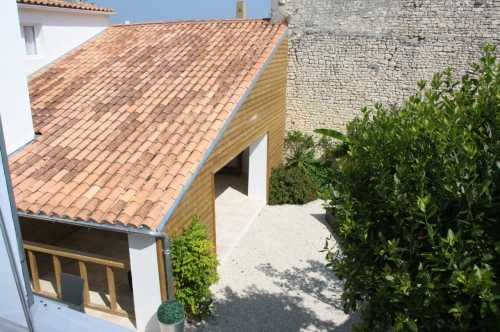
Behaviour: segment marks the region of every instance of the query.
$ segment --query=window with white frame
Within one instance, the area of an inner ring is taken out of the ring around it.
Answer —
[[[23,31],[25,43],[26,50],[26,54],[29,55],[36,55],[37,53],[37,46],[36,41],[35,26],[33,25],[23,25]]]

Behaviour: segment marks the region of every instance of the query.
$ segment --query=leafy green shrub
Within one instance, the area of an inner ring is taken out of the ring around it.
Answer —
[[[287,133],[285,140],[285,164],[272,171],[270,182],[270,204],[303,204],[319,198],[326,198],[331,190],[331,166],[330,159],[327,155],[327,151],[331,148],[331,141],[327,138],[323,138],[318,141],[314,140],[313,136],[297,131],[292,131]],[[317,151],[324,152],[317,158]]]
[[[206,226],[200,222],[199,217],[195,216],[190,227],[185,230],[182,234],[173,239],[171,247],[171,252],[173,271],[176,288],[176,297],[185,307],[188,314],[195,318],[201,318],[211,313],[211,309],[212,294],[209,287],[218,280],[217,269],[217,261],[213,242],[208,238]]]
[[[309,176],[305,175],[301,169],[297,167],[286,167],[283,166],[273,169],[270,181],[269,196],[269,205],[288,204],[304,204],[317,199],[317,193],[318,189],[317,185],[313,182]]]
[[[334,230],[342,252],[331,250],[327,256],[338,276],[345,281],[343,300],[345,310],[349,312],[361,310],[364,320],[359,329],[363,331],[386,331],[391,327],[397,331],[498,331],[500,324],[500,153],[500,65],[496,60],[494,47],[488,46],[479,64],[472,66],[472,70],[459,81],[454,80],[451,70],[435,75],[430,85],[420,81],[418,93],[397,109],[387,109],[379,105],[372,110],[364,109],[362,118],[353,121],[348,127],[349,153],[339,168],[332,205],[336,211],[337,223]]]
[[[175,300],[171,300],[161,304],[157,312],[157,317],[160,322],[164,324],[174,324],[181,321],[185,319],[185,313],[183,304]]]
[[[286,135],[284,143],[285,153],[285,165],[292,167],[297,167],[301,169],[306,173],[310,166],[315,160],[315,154],[316,144],[312,136],[298,131],[290,131]]]

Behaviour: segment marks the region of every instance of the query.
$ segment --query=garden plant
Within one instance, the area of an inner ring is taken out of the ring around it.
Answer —
[[[388,108],[378,105],[371,109],[364,109],[361,117],[350,123],[344,141],[344,156],[335,171],[332,207],[337,214],[334,235],[340,246],[340,251],[325,247],[330,264],[345,284],[343,303],[346,312],[360,311],[363,319],[356,329],[363,331],[499,331],[500,327],[500,65],[496,58],[495,46],[487,45],[479,61],[459,80],[451,69],[435,75],[431,82],[418,82],[418,92],[399,107]]]
[[[201,222],[199,217],[195,216],[192,221],[192,224],[179,235],[174,238],[171,245],[171,252],[173,272],[176,289],[176,299],[183,304],[189,317],[198,320],[212,313],[212,294],[209,287],[218,280],[217,269],[217,260],[213,241],[209,239],[206,226]]]
[[[175,300],[172,300],[162,303],[158,309],[157,314],[158,321],[164,324],[169,325],[173,325],[183,321],[185,319],[185,315],[184,306],[179,302]]]
[[[330,154],[333,146],[331,138],[326,136],[316,141],[313,136],[297,131],[292,131],[287,133],[285,140],[285,161],[283,165],[273,169],[270,180],[269,204],[273,205],[286,204],[304,204],[319,198],[329,198],[331,190],[331,161]],[[321,151],[318,157],[318,151]]]

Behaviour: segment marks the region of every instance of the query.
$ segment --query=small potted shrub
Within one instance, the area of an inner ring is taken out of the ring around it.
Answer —
[[[183,304],[175,300],[171,300],[164,303],[160,305],[157,312],[157,316],[160,326],[161,332],[180,332],[184,331],[184,327],[185,313]]]

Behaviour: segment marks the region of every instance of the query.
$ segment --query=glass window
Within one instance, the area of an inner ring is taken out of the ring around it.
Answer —
[[[35,27],[33,26],[23,26],[23,30],[26,49],[26,54],[29,55],[36,55],[37,53],[37,49],[35,31]]]

